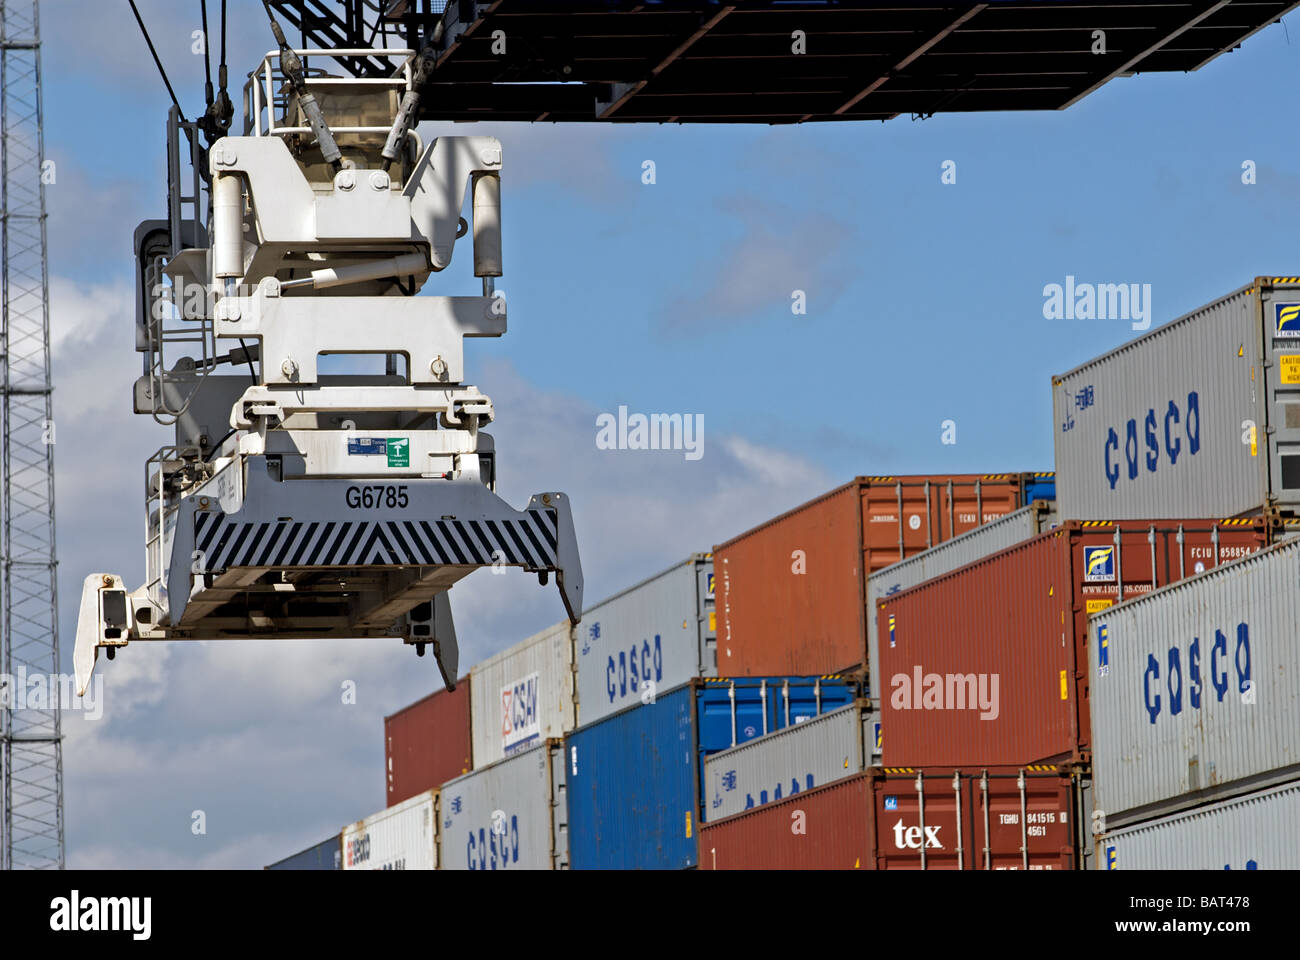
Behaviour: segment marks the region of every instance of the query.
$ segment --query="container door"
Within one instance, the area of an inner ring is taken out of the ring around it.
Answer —
[[[1294,282],[1275,285],[1261,295],[1264,348],[1269,367],[1259,377],[1261,389],[1267,389],[1267,425],[1256,425],[1255,443],[1250,444],[1250,424],[1243,424],[1243,443],[1248,445],[1250,454],[1268,465],[1272,492],[1280,509],[1296,510],[1300,505],[1300,285],[1299,278],[1283,278]],[[1263,432],[1266,428],[1268,435],[1267,442]]]
[[[1023,479],[1021,475],[996,475],[950,481],[942,487],[939,499],[940,515],[936,518],[936,529],[943,531],[941,536],[935,538],[937,543],[968,532],[1007,515],[1023,505]]]
[[[941,870],[976,869],[971,860],[971,830],[973,822],[968,785],[950,774],[927,775],[918,770],[915,776],[903,776],[875,781],[874,808],[875,812],[877,869]]]
[[[988,851],[987,859],[979,853],[979,868],[1002,869],[1071,869],[1075,866],[1074,849],[1076,807],[1070,780],[1053,774],[1039,775],[1026,771],[1013,774],[971,777],[970,781],[983,822],[978,829]]]
[[[552,868],[558,870],[569,869],[568,815],[566,765],[566,753],[563,741],[557,741],[548,747],[547,761],[550,772],[550,788],[552,831]]]

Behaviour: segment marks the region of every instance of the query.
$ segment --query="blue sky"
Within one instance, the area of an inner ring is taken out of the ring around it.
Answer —
[[[1133,336],[1126,320],[1044,320],[1043,286],[1065,281],[1151,284],[1156,325],[1267,273],[1299,273],[1300,129],[1293,120],[1300,77],[1300,18],[1292,16],[1194,74],[1121,78],[1065,112],[940,116],[923,121],[784,127],[425,125],[423,136],[491,132],[502,140],[508,335],[466,343],[470,379],[496,401],[503,493],[518,506],[534,491],[562,488],[573,496],[590,603],[855,475],[1052,469],[1050,378]],[[109,709],[102,721],[68,721],[69,862],[105,866],[260,866],[382,806],[381,717],[438,685],[396,649],[344,644],[132,647],[108,668]],[[141,582],[142,459],[165,441],[165,431],[130,413],[128,390],[139,360],[130,350],[130,234],[139,219],[162,215],[165,93],[124,3],[50,0],[43,4],[47,155],[58,162],[58,182],[49,189],[63,635],[69,664],[76,600],[84,574],[109,569]],[[453,592],[465,666],[561,618],[558,596],[514,576],[470,580]],[[706,456],[692,464],[677,453],[597,452],[595,416],[623,404],[634,411],[703,414]],[[202,59],[189,52],[198,4],[140,3],[188,114],[200,111]],[[251,3],[233,2],[231,74],[242,75],[269,34]],[[463,250],[438,292],[474,292]],[[362,703],[341,711],[336,694],[340,678],[361,678]],[[191,835],[188,811],[209,811],[209,835]],[[957,420],[958,443],[940,444],[941,421]],[[791,315],[792,290],[807,292],[808,315]],[[957,184],[940,183],[945,160],[956,162]],[[1257,164],[1257,184],[1240,181],[1246,160]],[[110,805],[125,812],[111,823],[93,815]],[[644,161],[655,162],[656,183],[641,183]]]

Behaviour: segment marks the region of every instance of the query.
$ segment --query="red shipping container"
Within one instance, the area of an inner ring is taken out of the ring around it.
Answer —
[[[1088,822],[1073,778],[1051,766],[1031,767],[892,769],[873,768],[862,774],[700,826],[700,867],[704,869],[1078,869],[1078,825]]]
[[[1027,503],[1027,490],[1035,474],[859,478],[714,548],[718,673],[725,676],[810,675],[849,671],[865,663],[867,658],[865,580],[873,572],[1017,509]]]
[[[874,782],[875,869],[1078,869],[1079,824],[1088,820],[1081,813],[1074,779],[1050,766],[1034,768],[999,767],[956,770],[945,768],[877,770]]]
[[[865,773],[832,784],[799,793],[784,800],[700,825],[698,866],[702,869],[871,869],[873,860],[870,817],[871,803],[871,778]]]
[[[883,766],[928,766],[1019,763],[1064,758],[1088,761],[1090,736],[1087,615],[1262,548],[1270,542],[1270,528],[1261,518],[1220,521],[1075,521],[881,601],[878,606],[880,637],[879,693],[883,734]]]
[[[435,788],[472,770],[470,687],[467,676],[458,682],[454,691],[440,690],[385,718],[386,806],[391,806],[426,790]]]

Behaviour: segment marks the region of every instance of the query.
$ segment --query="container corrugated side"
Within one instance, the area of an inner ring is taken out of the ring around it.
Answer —
[[[560,740],[547,740],[529,749],[442,785],[439,840],[443,870],[565,869],[569,866],[567,783]]]
[[[879,571],[868,578],[868,609],[874,611],[880,600],[1028,539],[1054,526],[1057,521],[1054,507],[1050,502],[1038,501]],[[879,631],[877,617],[868,615],[868,670],[874,676],[874,668],[879,656]],[[871,695],[874,703],[879,704],[880,683],[871,683]]]
[[[697,818],[695,804],[697,769],[693,687],[687,686],[660,696],[654,704],[632,707],[575,731],[566,738],[565,761],[568,765],[571,863],[574,869],[680,869],[695,865]]]
[[[513,753],[527,749],[545,739],[559,739],[577,724],[576,681],[574,663],[573,627],[565,620],[472,667],[470,678],[470,704],[472,723],[472,758],[476,769],[489,765]]]
[[[1300,359],[1300,310],[1300,285],[1291,278],[1262,278],[1052,380],[1058,501],[1063,519],[1125,519],[1172,515],[1229,517],[1261,509],[1270,500],[1293,511],[1300,503],[1300,378],[1295,371]]]
[[[1065,522],[1061,527],[887,598],[879,603],[881,720],[884,731],[882,761],[885,766],[935,766],[969,764],[1016,764],[1069,756],[1087,762],[1091,735],[1089,724],[1088,614],[1268,545],[1270,533],[1263,519],[1240,522],[1192,521]]]
[[[870,741],[864,739],[864,728],[870,725],[872,715],[866,703],[858,703],[805,721],[710,756],[704,762],[703,796],[705,821],[715,821],[752,808],[763,806],[862,772],[870,764]]]
[[[1095,776],[1098,806],[1112,824],[1141,819],[1214,798],[1262,778],[1289,779],[1300,776],[1300,646],[1300,541],[1290,541],[1094,616],[1090,622]]]
[[[706,756],[851,703],[861,692],[856,678],[698,678],[647,703],[630,707],[570,733],[566,740],[572,866],[576,869],[679,869],[695,866],[701,807],[699,788]]]
[[[436,806],[438,790],[430,790],[345,827],[342,833],[342,866],[344,870],[436,869],[438,864]]]
[[[1066,771],[1047,766],[981,768],[974,764],[959,768],[878,768],[872,771],[876,869],[1078,869],[1082,834],[1078,826],[1091,820],[1079,782]]]
[[[1097,864],[1099,869],[1180,870],[1240,870],[1269,869],[1300,870],[1300,781],[1294,782],[1109,832],[1097,840]]]
[[[388,806],[392,805],[470,771],[473,767],[472,760],[470,689],[469,677],[463,677],[454,691],[440,690],[385,718],[384,725],[385,747],[385,786]]]
[[[702,825],[699,838],[701,869],[730,870],[815,870],[872,869],[873,845],[870,815],[872,778],[861,774],[758,808]]]
[[[827,673],[861,661],[865,653],[862,586],[861,519],[856,483],[847,484],[713,549],[718,621],[717,644],[718,674],[728,676]]]
[[[340,834],[335,835],[298,853],[269,865],[264,869],[273,870],[342,870]]]
[[[715,619],[713,599],[713,564],[711,557],[700,553],[584,611],[582,621],[576,628],[579,722],[591,723],[639,701],[643,694],[671,689],[699,676],[716,676]]]
[[[718,674],[725,676],[824,674],[855,669],[867,661],[866,578],[873,572],[1025,506],[1025,492],[1036,474],[1006,474],[859,478],[714,548],[718,623]]]

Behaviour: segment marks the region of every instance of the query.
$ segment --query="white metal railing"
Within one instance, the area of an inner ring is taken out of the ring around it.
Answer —
[[[167,523],[170,504],[166,489],[166,465],[196,461],[201,452],[196,448],[170,445],[159,448],[145,463],[146,491],[145,515],[146,563],[146,591],[151,600],[161,605],[166,584],[166,573],[170,550]]]
[[[276,95],[277,78],[282,84],[285,79],[277,67],[280,51],[276,49],[267,52],[257,67],[248,76],[244,89],[245,135],[261,136],[305,134],[314,133],[309,126],[276,125],[276,108],[287,109],[288,97]],[[309,91],[314,81],[327,80],[332,84],[344,84],[360,88],[373,87],[387,87],[404,92],[412,90],[414,78],[413,64],[416,51],[404,48],[342,48],[338,49],[295,49],[294,53],[300,56],[306,69],[309,57],[369,57],[381,59],[403,58],[395,68],[394,76],[387,78],[371,78],[306,76],[305,81]],[[333,134],[381,134],[386,136],[391,128],[391,121],[385,126],[330,126]],[[267,115],[264,131],[262,116],[264,110]]]

